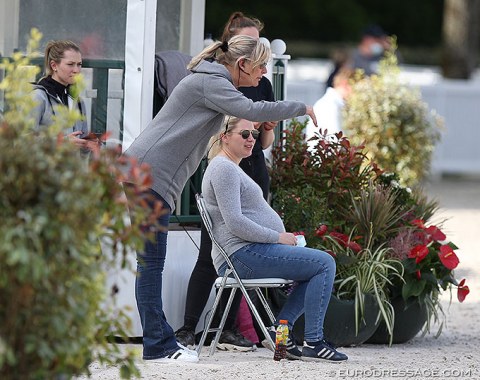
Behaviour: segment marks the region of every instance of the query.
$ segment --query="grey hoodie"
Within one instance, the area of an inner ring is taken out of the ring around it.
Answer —
[[[124,154],[138,158],[139,163],[146,163],[150,165],[153,179],[152,189],[162,196],[173,211],[175,201],[180,194],[187,181],[197,168],[206,152],[210,137],[220,131],[224,115],[230,115],[253,121],[278,121],[306,114],[306,105],[297,101],[254,102],[246,97],[234,87],[230,74],[222,64],[203,61],[192,70],[192,74],[184,78],[175,88],[165,104],[156,116],[134,141]]]
[[[33,112],[35,120],[34,128],[37,130],[40,128],[50,126],[53,122],[53,115],[55,115],[55,110],[59,107],[66,107],[57,96],[50,93],[48,89],[41,85],[35,84],[33,88],[32,96],[36,103],[36,106]],[[78,104],[69,94],[68,98],[69,108],[72,109],[76,103],[84,119],[78,121],[71,127],[65,128],[63,132],[65,135],[77,131],[82,131],[82,135],[78,137],[83,137],[88,134],[89,131],[86,116],[86,107],[82,99],[78,100]]]

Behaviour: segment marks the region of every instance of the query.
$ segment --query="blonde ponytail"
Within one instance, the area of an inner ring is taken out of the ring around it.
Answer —
[[[195,67],[203,60],[211,59],[215,59],[216,54],[219,49],[222,45],[222,41],[217,41],[203,49],[197,56],[193,57],[187,67],[190,70]]]
[[[270,49],[257,39],[244,35],[235,35],[227,42],[217,41],[207,47],[199,54],[192,59],[187,68],[190,70],[194,69],[202,60],[208,59],[212,59],[221,64],[233,67],[242,59],[249,59],[255,67],[269,61],[271,54]]]

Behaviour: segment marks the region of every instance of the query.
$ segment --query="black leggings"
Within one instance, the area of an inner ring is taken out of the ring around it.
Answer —
[[[201,229],[201,236],[199,254],[198,259],[191,275],[188,286],[184,319],[184,326],[194,330],[198,322],[208,300],[213,284],[218,276],[214,267],[211,255],[212,246],[212,242],[206,229],[202,222]],[[237,291],[225,324],[224,330],[230,330],[234,327],[237,314],[240,304],[242,293]],[[225,310],[226,305],[231,291],[228,289],[223,292],[220,306],[216,310]],[[220,317],[217,313],[215,323],[219,323]]]

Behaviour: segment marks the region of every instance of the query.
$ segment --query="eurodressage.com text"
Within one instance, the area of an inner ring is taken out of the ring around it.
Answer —
[[[381,377],[394,378],[396,377],[409,378],[421,377],[426,378],[464,378],[473,377],[475,374],[472,369],[340,369],[342,370],[333,371],[332,375],[345,378],[354,377],[376,377],[383,378]]]

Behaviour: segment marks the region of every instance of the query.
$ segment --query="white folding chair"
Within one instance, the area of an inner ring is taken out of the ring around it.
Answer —
[[[212,232],[212,223],[205,206],[205,200],[201,194],[196,194],[197,205],[203,222],[208,233],[212,241],[221,253],[227,264],[227,269],[224,275],[216,279],[215,286],[217,289],[217,293],[200,341],[197,350],[199,356],[208,333],[215,332],[215,337],[210,346],[210,355],[213,355],[221,334],[235,294],[237,289],[240,289],[251,311],[267,340],[274,348],[274,343],[271,337],[248,293],[247,290],[255,290],[259,298],[273,325],[275,321],[275,317],[260,288],[272,288],[281,287],[293,283],[293,281],[281,278],[240,279],[229,257],[225,251],[216,240]],[[232,289],[230,295],[219,325],[217,328],[212,328],[211,325],[222,294],[223,290],[228,288]]]

